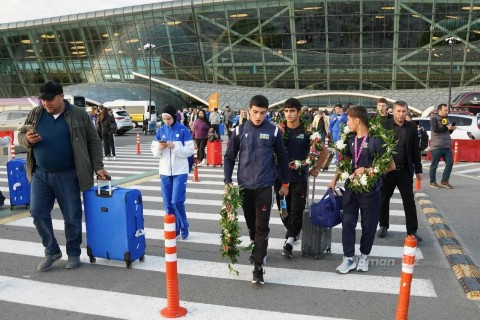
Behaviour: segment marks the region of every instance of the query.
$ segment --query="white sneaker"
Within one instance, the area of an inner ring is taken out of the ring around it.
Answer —
[[[103,160],[104,161],[108,161],[110,159],[108,157],[104,157]]]
[[[367,272],[368,270],[368,255],[364,255],[362,253],[358,260],[356,270],[362,272]]]
[[[113,156],[111,159],[111,160],[116,161],[116,156]]]
[[[206,159],[203,159],[202,161],[202,165],[206,165],[207,164]]]
[[[343,260],[343,262],[336,268],[336,272],[341,274],[345,274],[349,272],[350,271],[355,269],[357,265],[355,257],[345,257],[344,255]]]

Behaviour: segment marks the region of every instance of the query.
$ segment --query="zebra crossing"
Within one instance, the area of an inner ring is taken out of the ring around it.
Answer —
[[[324,254],[320,260],[300,255],[301,240],[294,243],[294,259],[287,259],[281,255],[285,231],[276,210],[272,208],[268,254],[264,286],[259,289],[250,284],[253,266],[248,263],[248,253],[243,253],[234,268],[241,272],[238,276],[228,272],[227,261],[220,257],[220,237],[219,214],[223,190],[223,167],[199,167],[199,182],[188,181],[186,206],[191,230],[188,240],[177,240],[178,274],[180,285],[180,304],[188,310],[186,318],[197,319],[245,319],[251,317],[259,319],[277,318],[302,319],[355,319],[360,317],[354,313],[328,308],[334,305],[347,305],[365,293],[373,300],[378,300],[379,320],[382,310],[390,310],[395,307],[399,286],[405,229],[401,200],[397,190],[391,200],[391,225],[387,239],[376,239],[371,255],[371,269],[366,273],[335,274],[335,268],[342,260],[341,226],[334,227],[331,252]],[[113,184],[120,183],[141,190],[143,199],[147,250],[144,262],[135,261],[130,271],[123,262],[100,259],[90,265],[86,250],[82,250],[82,267],[72,272],[64,269],[66,254],[53,270],[45,273],[36,272],[36,265],[43,255],[43,247],[38,238],[31,217],[24,217],[1,225],[0,242],[0,259],[5,266],[0,271],[0,304],[37,306],[52,312],[72,312],[91,320],[101,316],[119,319],[160,319],[159,310],[166,305],[163,218],[164,213],[158,174],[158,160],[153,158],[148,148],[142,148],[141,155],[135,155],[134,146],[117,147],[117,160],[104,162],[107,170],[112,176]],[[437,298],[438,292],[428,272],[419,272],[412,282],[411,296],[426,302]],[[53,227],[64,254],[64,224],[58,207],[53,214]],[[321,198],[334,171],[330,171],[319,175],[316,180],[316,200]],[[280,299],[286,292],[294,293],[295,305],[286,306]],[[243,233],[242,244],[249,244],[244,217],[239,216]],[[2,171],[0,177],[1,190],[7,195],[6,177]],[[422,248],[417,249],[417,259],[421,262],[425,258]],[[313,297],[323,297],[326,304],[320,307]],[[361,227],[357,224],[357,254]],[[135,283],[134,288],[127,288],[126,283]]]

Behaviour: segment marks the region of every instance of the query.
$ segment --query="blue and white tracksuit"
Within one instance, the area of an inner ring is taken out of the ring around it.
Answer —
[[[155,158],[160,158],[159,165],[159,171],[161,183],[161,190],[166,214],[176,214],[177,235],[182,230],[182,234],[188,234],[188,222],[185,209],[186,191],[186,186],[188,178],[189,168],[188,158],[194,154],[194,147],[190,132],[186,127],[178,122],[176,122],[171,126],[163,125],[157,131],[151,145],[151,150]],[[175,146],[173,149],[160,149],[159,145],[159,141],[172,141]]]

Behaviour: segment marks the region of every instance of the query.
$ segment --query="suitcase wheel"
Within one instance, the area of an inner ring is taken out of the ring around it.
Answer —
[[[315,255],[315,259],[318,260],[320,259],[320,255]]]
[[[12,204],[10,207],[10,210],[13,210],[14,208],[14,206]]]
[[[331,253],[331,249],[329,246],[326,250],[327,253]]]
[[[133,262],[129,261],[126,261],[126,267],[129,269],[131,269],[131,263]]]
[[[145,261],[145,257],[143,254],[139,259],[139,261],[144,262]]]
[[[96,258],[92,256],[89,257],[90,263],[95,263],[96,262]]]

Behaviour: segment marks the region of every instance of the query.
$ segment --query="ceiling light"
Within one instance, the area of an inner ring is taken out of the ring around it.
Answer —
[[[139,39],[130,39],[125,41],[127,43],[134,43],[139,42]]]
[[[69,49],[77,50],[80,49],[85,49],[85,46],[74,46]]]
[[[383,6],[385,7],[381,7],[381,9],[386,10],[393,10],[396,8],[393,6]]]
[[[302,9],[307,10],[319,10],[323,8],[320,6],[315,6],[313,7],[305,7]]]
[[[32,41],[28,39],[24,39],[20,41],[22,44],[30,44],[31,42]]]
[[[412,17],[416,18],[420,18],[422,17],[416,14],[412,14]]]
[[[307,43],[307,40],[303,39],[299,40],[296,42],[296,43],[300,45],[303,45]]]
[[[236,14],[232,14],[228,17],[233,18],[241,18],[249,16],[247,13],[238,13]]]
[[[451,19],[459,19],[461,18],[457,16],[453,16],[447,15],[444,17]]]
[[[386,16],[381,16],[377,15],[376,17],[375,15],[375,19],[384,19],[385,17]]]
[[[107,33],[103,33],[105,34],[100,35],[105,38],[109,38],[109,34]]]
[[[480,10],[480,7],[479,6],[476,6],[472,7],[463,7],[460,9],[465,10],[471,10],[469,9],[474,10]]]
[[[85,42],[81,41],[69,41],[69,43],[74,44],[82,44]]]
[[[114,31],[113,36],[118,37],[120,34],[121,33],[115,32]]]
[[[432,36],[432,40],[434,40],[434,41],[439,39],[439,37],[437,36]]]
[[[25,51],[30,52],[34,52],[34,50],[32,49],[28,49]]]
[[[168,21],[163,23],[163,25],[172,26],[177,25],[182,23],[183,22],[178,20],[174,20],[172,21]]]
[[[87,53],[84,51],[72,51],[71,54],[75,55],[79,55]]]
[[[41,35],[41,38],[48,39],[52,39],[56,38],[56,36],[52,34],[45,34]]]

